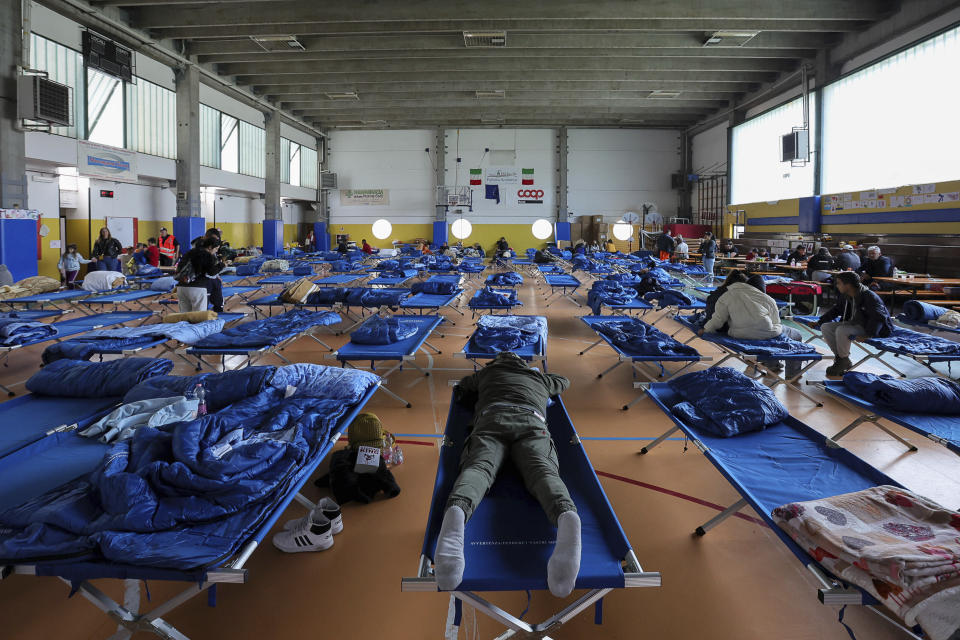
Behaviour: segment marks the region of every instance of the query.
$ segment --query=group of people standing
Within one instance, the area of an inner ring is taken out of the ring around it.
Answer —
[[[63,283],[69,288],[75,288],[81,266],[86,264],[89,271],[105,271],[122,272],[120,257],[124,252],[124,248],[119,240],[113,236],[107,226],[100,229],[89,259],[84,258],[75,243],[68,244],[58,263],[58,267]],[[134,259],[139,263],[144,263],[156,266],[173,266],[179,253],[179,243],[176,238],[168,233],[166,228],[161,228],[159,238],[150,237],[147,244],[139,243],[134,251]]]

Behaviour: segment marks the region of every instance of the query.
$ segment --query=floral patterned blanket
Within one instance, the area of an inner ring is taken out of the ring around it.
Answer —
[[[948,640],[960,627],[960,513],[946,509],[923,497],[894,486],[878,486],[866,490],[805,502],[792,503],[776,508],[772,513],[773,519],[794,541],[833,574],[866,590],[911,625],[919,624],[932,640]]]

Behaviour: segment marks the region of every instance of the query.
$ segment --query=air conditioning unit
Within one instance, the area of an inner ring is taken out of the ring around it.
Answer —
[[[809,159],[809,131],[805,129],[795,129],[790,133],[782,136],[781,141],[781,162],[801,162],[806,163]]]
[[[46,76],[36,75],[27,75],[19,77],[18,110],[18,117],[23,119],[43,122],[59,126],[69,126],[73,125],[72,92],[72,87],[49,80]]]
[[[333,190],[338,188],[338,181],[336,173],[327,171],[320,172],[320,189],[326,189]]]

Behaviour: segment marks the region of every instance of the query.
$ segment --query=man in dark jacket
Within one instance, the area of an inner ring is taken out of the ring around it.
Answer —
[[[796,249],[791,253],[787,257],[787,262],[791,264],[801,264],[807,261],[806,248],[804,245],[797,245]]]
[[[851,368],[850,349],[852,340],[860,341],[866,338],[890,336],[893,327],[888,311],[879,296],[861,283],[859,276],[854,272],[842,272],[835,277],[839,298],[836,305],[822,315],[816,325],[822,332],[822,337],[836,357],[834,363],[826,372],[828,377],[839,377]]]
[[[546,409],[549,399],[565,390],[569,385],[567,378],[554,374],[546,374],[531,368],[516,354],[505,351],[481,370],[460,380],[455,390],[455,399],[460,404],[474,407],[473,429],[465,445],[460,473],[449,494],[435,554],[435,574],[440,590],[455,590],[462,580],[465,564],[463,551],[465,523],[493,484],[501,467],[509,456],[521,475],[528,490],[536,497],[550,520],[558,529],[556,544],[548,564],[547,581],[551,592],[558,597],[568,596],[574,587],[580,564],[580,521],[574,504],[560,476],[555,447],[546,424]]]
[[[656,243],[660,260],[669,260],[671,257],[676,245],[674,238],[671,235],[669,230],[664,230],[663,234],[658,237]]]
[[[889,258],[881,255],[881,249],[877,246],[872,246],[867,249],[866,258],[861,265],[856,271],[860,274],[862,282],[875,290],[879,288],[879,283],[874,283],[873,278],[878,277],[892,277],[894,270],[893,264]]]
[[[861,261],[859,256],[851,245],[845,244],[841,246],[841,253],[835,259],[834,264],[834,268],[838,270],[850,270],[857,271],[861,266]]]

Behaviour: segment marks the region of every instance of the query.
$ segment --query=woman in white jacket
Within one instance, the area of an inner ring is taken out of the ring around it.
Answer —
[[[697,334],[716,332],[724,326],[728,326],[727,335],[736,338],[754,340],[765,340],[781,336],[796,340],[802,341],[802,334],[796,329],[784,326],[781,322],[778,308],[775,300],[765,293],[747,283],[734,283],[729,286],[726,292],[717,300],[714,314]],[[787,360],[786,378],[791,378],[797,374],[801,367],[801,360]],[[764,362],[767,366],[779,371],[782,367],[781,362]]]

